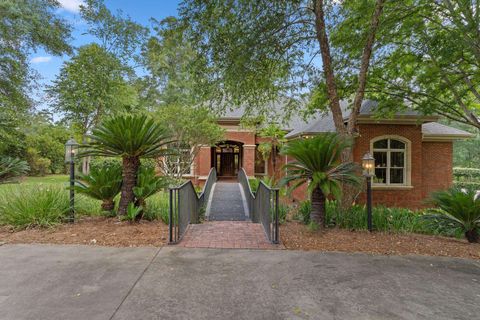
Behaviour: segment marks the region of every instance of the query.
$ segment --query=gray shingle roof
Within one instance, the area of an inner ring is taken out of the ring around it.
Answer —
[[[292,138],[303,135],[310,135],[327,132],[336,132],[332,114],[327,112],[311,116],[305,120],[298,115],[294,115],[289,118],[284,125],[284,129],[289,131],[285,138]],[[422,123],[422,133],[426,136],[442,136],[454,138],[468,138],[473,135],[465,131],[447,126],[436,122]],[[272,102],[269,107],[270,115],[281,122],[284,120],[287,100],[283,99],[276,102]],[[368,99],[363,101],[360,111],[360,116],[368,117],[373,116],[375,109],[378,106],[378,102]],[[245,111],[245,105],[234,109],[228,109],[220,119],[241,119]],[[395,117],[421,117],[420,113],[412,109],[407,108],[396,113]],[[352,102],[343,99],[340,103],[343,114],[349,114],[348,109]]]
[[[422,133],[426,136],[448,136],[462,138],[466,138],[473,137],[473,134],[470,133],[463,130],[451,127],[435,122],[428,122],[430,123],[426,123],[422,124]]]

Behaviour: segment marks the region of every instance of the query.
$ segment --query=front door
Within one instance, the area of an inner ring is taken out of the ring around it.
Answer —
[[[235,174],[235,168],[234,153],[222,153],[221,156],[221,176],[234,176]]]
[[[226,141],[212,148],[212,166],[216,168],[218,176],[233,177],[237,176],[238,172],[242,165],[242,148],[241,144]]]

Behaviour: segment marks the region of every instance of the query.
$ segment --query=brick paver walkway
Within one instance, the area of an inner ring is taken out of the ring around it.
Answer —
[[[247,221],[211,221],[200,224],[194,224],[190,225],[183,238],[177,246],[196,248],[231,248],[254,249],[284,249],[283,245],[274,245],[269,242],[265,234],[263,227],[260,223],[254,223]]]

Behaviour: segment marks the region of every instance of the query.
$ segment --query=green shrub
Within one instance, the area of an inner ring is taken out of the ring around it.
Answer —
[[[298,209],[298,213],[300,218],[303,223],[308,225],[310,222],[311,205],[311,201],[307,200],[302,202],[301,202]]]
[[[44,176],[48,173],[52,173],[50,168],[51,164],[51,160],[47,158],[43,157],[41,157],[39,153],[36,149],[32,148],[28,148],[27,151],[27,161],[30,168],[30,174],[36,176]]]
[[[140,219],[141,219],[141,213],[143,209],[141,206],[137,207],[136,207],[134,203],[129,203],[125,215],[121,216],[121,220],[124,221],[134,222]]]
[[[480,196],[477,196],[477,191],[474,187],[463,190],[457,187],[453,187],[448,190],[435,192],[431,195],[432,202],[437,208],[428,210],[428,214],[423,218],[435,226],[439,225],[444,228],[451,229],[461,229],[469,242],[479,242],[480,238]]]
[[[456,179],[460,178],[461,177],[465,177],[469,179],[470,180],[480,180],[480,169],[476,168],[464,168],[456,167],[454,168],[453,169],[453,174]]]
[[[30,168],[26,162],[17,158],[5,157],[0,157],[0,183],[10,182],[19,177],[27,173]]]
[[[146,206],[143,218],[150,221],[161,219],[164,223],[168,224],[169,220],[169,194],[164,192],[160,192],[150,197],[146,201]]]
[[[476,190],[480,190],[480,181],[454,181],[454,186],[458,188],[464,188],[466,189],[473,188]]]
[[[249,181],[250,187],[252,192],[255,194],[258,188],[260,180],[256,178],[250,178]]]
[[[96,170],[103,169],[108,167],[112,167],[116,169],[120,167],[120,171],[122,167],[122,160],[119,158],[113,158],[97,157],[93,157],[91,161],[90,162],[90,170]]]
[[[68,192],[62,188],[56,187],[41,188],[35,187],[30,188],[17,188],[6,190],[2,190],[0,194],[0,224],[5,225],[9,225],[19,229],[31,227],[48,227],[61,222],[69,211],[69,197]]]

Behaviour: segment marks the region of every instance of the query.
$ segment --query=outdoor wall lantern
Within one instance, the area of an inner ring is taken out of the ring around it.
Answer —
[[[375,174],[375,160],[371,154],[368,152],[363,156],[362,161],[363,174],[366,178],[367,184],[367,226],[370,233],[373,229],[372,222],[372,187],[371,189],[372,178]]]
[[[74,195],[75,173],[75,154],[77,153],[79,144],[72,137],[65,143],[65,162],[70,164],[70,214],[68,220],[72,224],[74,221],[75,216],[74,205]]]

